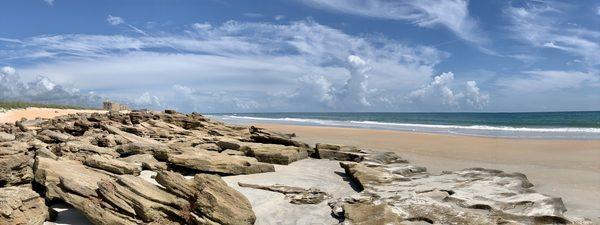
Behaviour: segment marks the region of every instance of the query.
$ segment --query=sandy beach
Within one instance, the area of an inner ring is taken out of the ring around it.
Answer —
[[[0,113],[0,123],[13,123],[21,119],[21,118],[25,118],[29,120],[39,118],[52,118],[58,116],[79,113],[90,113],[97,112],[104,113],[107,111],[101,110],[90,110],[68,109],[61,109],[43,108],[39,108],[31,107],[24,109],[17,109],[9,110],[3,113]]]
[[[600,221],[600,156],[600,140],[557,140],[496,138],[435,134],[382,130],[330,127],[266,124],[252,124],[278,132],[297,134],[296,140],[303,141],[313,145],[317,143],[328,143],[354,145],[375,150],[395,152],[415,165],[425,166],[430,173],[438,174],[443,171],[477,167],[503,170],[507,172],[519,172],[525,174],[534,185],[536,191],[553,196],[562,197],[568,210],[567,216],[586,217],[596,222]],[[230,185],[246,195],[253,203],[257,214],[261,218],[276,218],[269,209],[287,204],[280,195],[261,191],[257,192],[237,187],[236,181],[250,181],[267,184],[275,181],[286,184],[299,179],[295,168],[313,168],[300,173],[306,175],[302,180],[333,193],[346,183],[339,177],[335,176],[322,182],[320,172],[327,170],[336,171],[341,169],[336,162],[318,164],[324,168],[317,167],[314,160],[304,160],[289,167],[278,167],[278,173],[270,173],[229,177],[225,179]],[[56,116],[82,112],[105,112],[94,110],[76,110],[30,108],[0,113],[0,123],[11,123],[24,117],[29,119],[42,118],[50,118]],[[54,207],[61,212],[61,218],[53,224],[76,224],[84,220],[82,216],[67,207],[59,205]],[[311,214],[311,218],[318,219],[329,218],[329,211],[325,203],[305,210],[318,213]],[[264,199],[278,199],[278,201],[268,204],[264,203]],[[300,211],[294,210],[283,213],[296,214]],[[265,225],[270,222],[265,220]]]
[[[296,134],[298,140],[313,144],[318,142],[355,145],[376,150],[393,151],[417,165],[425,166],[431,173],[439,173],[445,170],[455,170],[474,167],[483,167],[503,170],[509,172],[520,172],[525,174],[535,186],[536,191],[554,196],[561,196],[568,209],[567,214],[587,217],[595,220],[599,220],[600,210],[600,141],[566,140],[539,140],[492,138],[404,132],[397,131],[328,127],[286,125],[266,124],[254,124],[276,131]]]

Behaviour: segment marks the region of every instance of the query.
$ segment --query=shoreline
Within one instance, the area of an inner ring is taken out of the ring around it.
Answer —
[[[446,170],[458,170],[468,168],[479,167],[502,170],[508,172],[517,172],[525,174],[534,185],[536,190],[552,196],[561,196],[569,210],[566,214],[587,217],[596,221],[600,221],[600,169],[600,140],[560,140],[538,139],[521,139],[478,137],[459,135],[436,134],[415,132],[317,126],[307,126],[265,123],[248,124],[266,128],[278,132],[295,133],[297,140],[313,144],[321,142],[349,145],[355,145],[369,149],[395,152],[415,165],[424,166],[433,174],[438,174]]]
[[[414,132],[432,134],[463,136],[495,138],[518,139],[553,140],[596,140],[600,141],[600,127],[570,127],[520,126],[482,125],[435,124],[405,123],[370,121],[338,120],[311,119],[309,118],[278,118],[256,117],[224,115],[208,115],[209,118],[233,124],[253,124],[253,123],[303,126],[332,127],[362,129],[382,130],[406,132]]]

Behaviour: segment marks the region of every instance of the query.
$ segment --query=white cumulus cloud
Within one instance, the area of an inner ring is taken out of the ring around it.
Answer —
[[[454,75],[452,72],[446,72],[434,77],[430,83],[416,90],[412,91],[407,100],[422,104],[426,107],[429,106],[435,106],[437,102],[452,109],[481,109],[489,103],[489,95],[481,92],[475,81],[468,81],[463,85],[456,85]]]
[[[16,70],[12,67],[8,66],[3,66],[5,67],[0,68],[0,73],[4,74],[5,75],[10,75],[15,74]]]
[[[163,106],[175,107],[181,110],[212,111],[294,110],[299,111],[315,108],[322,110],[385,110],[398,110],[412,107],[404,99],[414,88],[428,83],[436,65],[449,55],[430,46],[411,46],[379,36],[375,37],[354,36],[310,20],[282,24],[260,23],[229,21],[218,25],[202,23],[188,25],[182,33],[161,33],[147,36],[131,35],[95,35],[79,34],[30,37],[9,43],[6,51],[0,50],[0,58],[17,57],[29,59],[34,62],[19,70],[24,77],[33,78],[38,74],[47,74],[58,83],[76,83],[80,88],[120,100],[143,104],[159,103]]]
[[[59,85],[47,77],[39,75],[29,82],[23,81],[15,69],[8,66],[0,68],[0,99],[12,101],[23,101],[49,103],[54,103],[80,105],[98,107],[101,101],[101,97],[91,94],[80,93],[78,88],[70,88]]]

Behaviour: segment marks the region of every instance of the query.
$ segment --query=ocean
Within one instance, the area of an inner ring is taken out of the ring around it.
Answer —
[[[587,111],[585,112],[541,112],[519,113],[400,113],[374,112],[340,113],[336,112],[328,113],[252,113],[208,114],[209,117],[226,122],[239,124],[268,123],[299,125],[328,126],[407,131],[449,134],[493,137],[551,139],[585,139],[600,140],[600,111]]]

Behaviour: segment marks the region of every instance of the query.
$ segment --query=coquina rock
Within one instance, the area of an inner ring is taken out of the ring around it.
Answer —
[[[141,165],[138,165],[124,161],[115,159],[108,158],[100,156],[89,156],[84,162],[85,165],[95,168],[105,170],[112,173],[117,174],[126,174],[139,175],[141,171]]]
[[[248,156],[256,158],[259,162],[263,162],[275,164],[279,164],[286,165],[299,160],[304,159],[308,157],[308,151],[304,148],[293,146],[287,146],[271,144],[246,143],[238,149],[243,152]]]
[[[44,199],[39,196],[39,194],[28,188],[16,187],[5,187],[0,189],[0,224],[13,225],[42,225],[49,217],[49,213],[48,208],[45,204]]]
[[[562,224],[567,223],[588,224],[581,220],[569,220],[564,214],[566,209],[560,198],[553,197],[538,193],[531,189],[532,185],[523,174],[515,173],[506,173],[502,171],[476,168],[444,173],[439,175],[433,175],[426,173],[424,168],[413,166],[404,162],[384,163],[374,160],[359,162],[340,162],[341,165],[352,179],[362,190],[360,194],[331,204],[333,213],[343,218],[345,224],[392,224],[418,221],[426,223],[441,224]]]
[[[266,129],[251,126],[249,129],[250,135],[250,139],[255,142],[269,144],[276,144],[308,148],[308,144],[291,139],[293,135],[289,135],[273,132]]]
[[[0,142],[6,142],[13,141],[15,140],[15,136],[14,135],[3,132],[0,132]]]
[[[228,175],[235,175],[271,172],[275,170],[273,165],[265,163],[258,162],[258,160],[254,158],[242,156],[235,156],[222,154],[213,151],[199,150],[194,151],[188,151],[178,154],[171,154],[167,157],[169,162],[175,165],[185,168],[198,171]]]
[[[33,171],[32,169],[34,152],[30,152],[28,144],[18,141],[11,141],[9,142],[0,142],[0,187],[7,186],[14,186],[31,182],[33,175]]]
[[[192,219],[195,223],[202,224],[244,225],[249,225],[254,224],[256,218],[247,198],[227,185],[219,176],[207,174],[198,174],[191,180],[185,179],[182,175],[172,172],[162,171],[157,174],[157,182],[164,186],[169,190],[179,196],[189,200],[192,207],[194,216]]]

